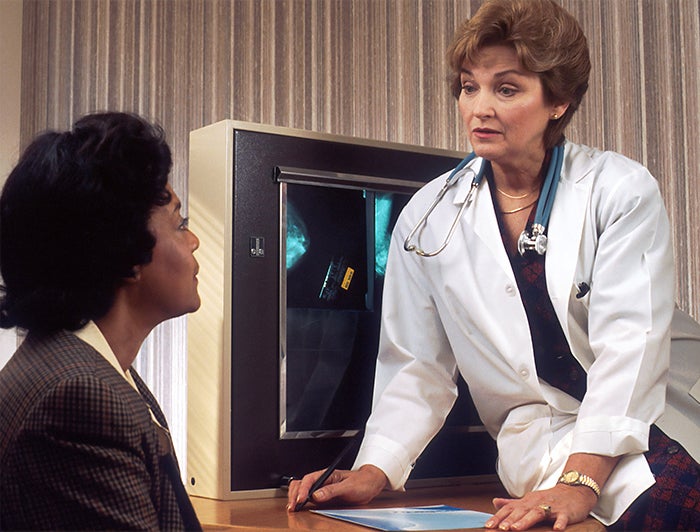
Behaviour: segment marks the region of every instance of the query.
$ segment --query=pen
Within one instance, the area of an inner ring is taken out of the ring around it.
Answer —
[[[357,441],[356,438],[352,438],[350,442],[346,446],[310,488],[309,492],[305,500],[297,503],[294,509],[295,512],[300,510],[312,499],[312,495],[322,486],[336,469],[341,461]]]

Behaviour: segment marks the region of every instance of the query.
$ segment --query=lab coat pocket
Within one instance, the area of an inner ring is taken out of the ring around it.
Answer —
[[[590,284],[586,281],[582,281],[575,284],[573,288],[576,300],[588,307],[591,290]]]
[[[588,316],[589,310],[591,289],[590,284],[586,281],[577,281],[571,286],[571,290],[569,300],[569,312],[572,319],[570,321],[577,323],[583,330],[587,329]]]

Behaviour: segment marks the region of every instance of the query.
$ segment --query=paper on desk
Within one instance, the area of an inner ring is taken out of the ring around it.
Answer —
[[[311,510],[315,513],[360,525],[384,531],[405,531],[452,530],[470,528],[483,528],[485,523],[492,514],[466,510],[445,505],[372,509],[330,510]]]

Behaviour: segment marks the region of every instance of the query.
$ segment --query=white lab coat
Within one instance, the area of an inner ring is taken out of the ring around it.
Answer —
[[[480,186],[445,251],[433,258],[423,258],[403,250],[404,239],[427,209],[447,176],[432,181],[416,193],[399,218],[393,235],[383,295],[383,313],[373,409],[355,467],[370,462],[385,471],[394,489],[402,488],[418,456],[440,428],[456,397],[455,378],[458,370],[464,376],[484,425],[497,442],[499,457],[496,471],[512,496],[554,486],[570,453],[585,452],[612,456],[625,455],[608,480],[593,514],[607,525],[617,520],[631,502],[655,481],[642,454],[647,448],[649,427],[663,412],[669,357],[669,326],[674,307],[673,261],[668,220],[656,181],[644,167],[618,154],[600,151],[566,142],[564,163],[548,230],[549,242],[546,257],[547,287],[560,324],[576,357],[588,373],[588,391],[582,403],[537,378],[527,318],[512,269],[503,245],[486,179]],[[466,177],[450,189],[418,236],[421,247],[428,252],[439,247],[467,194],[471,181]],[[577,299],[578,284],[585,281],[591,290]],[[477,158],[469,165],[477,170],[484,160]]]

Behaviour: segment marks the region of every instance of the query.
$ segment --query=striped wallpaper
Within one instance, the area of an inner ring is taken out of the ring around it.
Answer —
[[[25,143],[35,132],[50,127],[67,127],[75,117],[88,111],[109,109],[137,111],[164,125],[175,153],[174,181],[181,191],[186,191],[187,134],[192,129],[227,118],[358,137],[462,150],[466,148],[454,101],[447,90],[444,53],[457,22],[468,16],[480,3],[467,0],[24,0],[22,107],[22,138]],[[562,0],[582,24],[589,38],[594,67],[589,91],[569,130],[570,139],[600,148],[616,150],[645,164],[659,180],[673,224],[679,306],[700,318],[700,198],[696,189],[700,172],[700,84],[700,3],[696,0]]]

